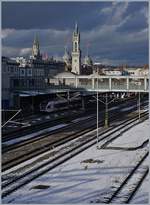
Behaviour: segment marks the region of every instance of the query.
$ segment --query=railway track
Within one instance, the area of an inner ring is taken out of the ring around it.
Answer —
[[[2,145],[2,153],[4,153],[10,150],[16,149],[16,148],[27,145],[28,144],[36,142],[37,140],[46,138],[53,134],[58,133],[61,131],[68,129],[72,129],[73,126],[77,126],[78,129],[80,127],[82,122],[85,124],[87,120],[88,123],[91,119],[91,123],[92,125],[92,121],[96,120],[96,115],[94,114],[87,116],[82,119],[84,120],[83,122],[81,117],[81,122],[75,122],[71,121],[71,122],[66,124],[66,126],[61,127],[51,131],[45,131],[43,130],[42,132],[40,131],[32,136],[30,134],[24,137],[18,139],[14,142],[12,139],[13,143],[9,143],[10,139],[9,141],[8,139],[8,144],[6,140],[5,140]],[[100,113],[102,115],[101,118],[104,116],[104,111]],[[59,121],[56,123],[60,122],[61,124],[61,121]],[[120,109],[119,107],[118,110]],[[93,128],[95,128],[94,126]],[[14,139],[16,138],[12,138]],[[95,125],[95,122],[94,123]]]
[[[96,129],[95,131],[91,131],[90,133],[83,135],[74,142],[69,142],[73,144],[69,146],[68,143],[66,147],[66,148],[58,150],[58,152],[54,151],[50,151],[50,155],[46,161],[40,159],[41,163],[37,166],[33,167],[29,170],[10,179],[11,180],[6,180],[7,177],[3,175],[2,178],[2,198],[6,197],[7,196],[21,187],[30,182],[36,178],[40,176],[59,165],[63,163],[74,156],[85,150],[93,145],[97,143],[96,134]],[[131,126],[135,125],[139,123],[137,114],[136,116],[129,120],[129,119],[125,120],[119,124],[114,127],[107,129],[109,130],[104,130],[100,133],[99,142],[105,143],[105,140],[111,140],[115,139],[120,136],[117,132],[126,131]],[[147,113],[143,113],[142,115],[141,113],[141,118],[146,119],[148,114]],[[114,133],[116,133],[115,137]]]
[[[28,139],[21,140],[10,145],[6,145],[5,144],[4,142],[2,149],[2,153],[4,153],[10,150],[15,149],[22,146],[35,142],[40,139],[42,139],[50,136],[51,135],[58,133],[67,129],[71,129],[73,125],[74,126],[80,126],[80,125],[82,121],[82,117],[80,122],[71,122],[68,124],[67,122],[66,126],[60,127],[57,128],[57,129],[50,131],[45,131],[45,132],[41,134],[37,134],[35,138],[35,136],[28,138],[28,134],[27,137]],[[84,117],[83,119],[84,123],[88,123],[90,119],[91,120],[97,119],[96,118],[95,113],[94,115],[88,117]],[[61,123],[61,121],[57,121],[57,123]],[[7,144],[7,140],[6,143]],[[29,135],[30,137],[30,134]]]
[[[26,127],[21,127],[14,130],[5,132],[2,129],[2,142],[4,142],[12,139],[21,137],[28,134],[33,134],[31,133],[36,132],[40,130],[48,128],[48,127],[57,125],[59,123],[64,123],[66,121],[75,119],[77,117],[84,115],[84,113],[83,111],[77,112],[78,111],[74,112],[68,116],[64,116],[64,115],[58,117],[52,118],[48,114],[47,117],[50,118],[43,121],[38,122],[35,124],[31,124],[30,126]],[[34,122],[34,119],[33,120]],[[36,122],[36,119],[35,120]]]
[[[73,113],[73,115],[69,114],[69,116],[67,116],[67,119],[65,116],[57,117],[57,118],[52,120],[52,119],[47,120],[43,122],[39,122],[30,126],[26,127],[21,127],[10,132],[3,132],[3,129],[2,132],[2,142],[4,142],[12,139],[19,138],[23,136],[29,134],[33,134],[31,133],[36,132],[40,130],[48,128],[48,127],[57,125],[58,123],[62,123],[70,121],[76,118],[76,117],[80,117],[91,114],[91,112],[87,111],[86,113],[82,111],[80,111],[80,114],[76,113]],[[116,102],[112,105],[116,106],[115,105],[129,104],[130,107],[130,103],[136,103],[136,99],[132,98],[130,98],[125,100],[124,100],[118,103]]]
[[[2,171],[4,171],[23,162],[43,153],[53,148],[54,147],[58,146],[76,138],[77,138],[82,135],[91,131],[96,128],[95,121],[96,117],[93,117],[93,122],[90,118],[85,121],[84,120],[84,125],[80,122],[77,123],[66,128],[62,128],[61,133],[57,131],[55,134],[51,135],[49,133],[45,135],[38,138],[32,139],[28,141],[21,144],[17,144],[15,149],[13,150],[13,146],[15,147],[14,145],[10,146],[6,149],[6,154],[3,149],[2,167]],[[116,111],[115,114],[110,117],[110,120],[116,119],[116,116],[120,121],[120,117],[122,117],[122,113],[120,113],[116,115]],[[104,121],[99,121],[99,126],[103,126]],[[124,112],[127,114],[130,112]]]
[[[149,154],[148,150],[142,157],[141,155],[141,159],[127,176],[123,181],[120,186],[116,189],[109,199],[104,201],[103,203],[107,203],[107,204],[111,203],[118,204],[124,204],[129,203],[144,180],[145,178],[148,174],[149,170],[148,166],[144,167],[142,167],[142,165],[146,158],[147,158]]]

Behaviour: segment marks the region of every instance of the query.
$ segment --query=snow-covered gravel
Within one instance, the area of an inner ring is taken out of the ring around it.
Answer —
[[[137,193],[136,195],[135,193],[135,195],[131,201],[132,204],[141,204],[139,205],[149,203],[148,190],[149,192],[149,176],[147,176],[144,181],[140,188],[139,189]]]
[[[126,108],[121,109],[121,111],[127,111],[132,109],[138,106],[134,105]]]
[[[148,136],[148,132],[147,130],[149,126],[150,128],[150,121],[148,120],[144,122],[133,128],[128,132],[126,132],[116,140],[112,142],[110,146],[121,147],[137,147],[141,145],[144,141],[148,139],[149,135]]]
[[[27,204],[65,204],[78,203],[82,204],[85,203],[96,202],[96,200],[104,200],[104,196],[109,195],[124,179],[139,160],[141,156],[146,152],[148,148],[147,146],[133,151],[129,151],[112,149],[101,149],[99,150],[94,146],[90,148],[74,157],[63,164],[50,171],[21,188],[7,197],[3,199],[2,203],[15,203],[19,204],[23,203]],[[141,145],[149,136],[149,119],[144,122],[134,127],[125,133],[119,138],[115,140],[115,141],[108,145],[108,147],[133,147]],[[141,185],[141,188],[133,200],[133,203],[141,203],[139,202],[148,203],[148,183],[144,183],[143,188]],[[35,187],[42,184],[43,188]],[[91,163],[84,161],[90,159]]]
[[[2,143],[2,145],[13,145],[14,143],[18,143],[28,139],[29,139],[39,136],[37,135],[46,134],[48,132],[56,130],[63,127],[67,126],[69,124],[64,124],[66,123],[62,124],[61,124],[48,128],[42,130],[31,134],[26,135],[26,136],[15,139],[10,140]]]

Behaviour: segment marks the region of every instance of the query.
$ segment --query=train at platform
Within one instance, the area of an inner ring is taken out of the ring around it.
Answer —
[[[66,110],[70,109],[81,108],[82,104],[81,102],[81,98],[79,97],[77,98],[73,98],[68,100],[68,99],[53,100],[51,101],[45,101],[41,103],[40,104],[40,111],[43,112],[48,112],[48,113],[60,111]]]

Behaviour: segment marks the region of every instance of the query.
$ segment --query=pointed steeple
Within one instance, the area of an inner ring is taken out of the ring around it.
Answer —
[[[89,54],[89,48],[87,44],[87,49],[86,53],[87,51],[87,57]]]
[[[68,51],[67,46],[65,46],[65,52],[63,58],[65,62],[66,60],[69,61],[71,60],[71,57]]]
[[[33,43],[32,52],[32,56],[35,58],[40,58],[41,57],[40,52],[39,42],[37,34],[36,33],[34,39]]]
[[[80,33],[79,31],[77,21],[75,24],[75,29],[73,33],[72,40],[72,72],[78,74],[80,74],[81,62],[81,58],[80,43]]]
[[[65,48],[65,54],[67,54],[67,46],[63,47]]]
[[[39,44],[38,35],[36,34],[35,33],[34,42],[34,43],[32,44],[37,45],[35,46],[39,48]]]
[[[75,33],[78,33],[78,25],[76,20],[75,25]]]

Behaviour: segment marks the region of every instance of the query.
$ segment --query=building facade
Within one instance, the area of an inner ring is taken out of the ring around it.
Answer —
[[[5,109],[9,108],[9,107],[13,106],[13,89],[11,85],[11,79],[15,76],[17,79],[19,76],[19,64],[14,60],[12,60],[6,57],[2,57],[2,73],[1,71],[2,75],[2,108]]]
[[[32,54],[29,59],[25,59],[24,57],[18,57],[11,59],[6,57],[2,57],[2,108],[6,109],[11,107],[15,107],[14,95],[15,97],[16,93],[18,93],[22,91],[37,91],[44,90],[48,88],[48,81],[49,77],[52,77],[65,70],[65,63],[61,61],[57,61],[52,58],[42,59],[42,56],[40,52],[39,42],[37,38],[37,36],[34,40],[32,50]]]

